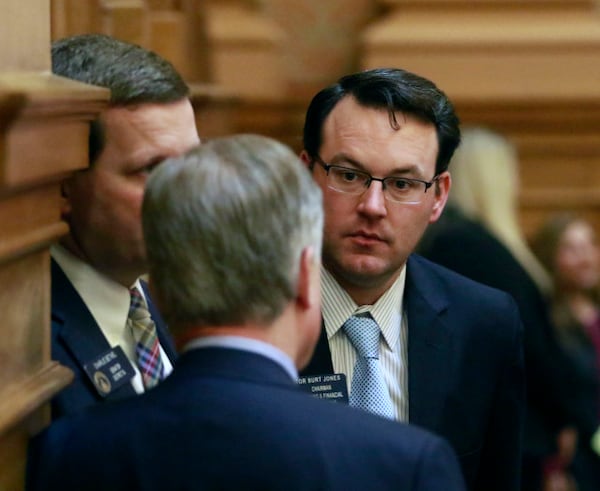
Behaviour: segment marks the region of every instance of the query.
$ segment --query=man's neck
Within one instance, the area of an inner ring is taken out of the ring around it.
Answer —
[[[143,275],[146,271],[138,272],[133,272],[126,268],[116,268],[100,267],[91,260],[85,253],[72,236],[68,235],[60,241],[60,245],[76,258],[94,268],[98,273],[127,288],[131,287],[139,277]]]
[[[374,280],[368,283],[359,284],[354,281],[347,281],[343,278],[341,278],[330,271],[332,275],[338,283],[348,294],[358,306],[367,305],[372,305],[376,303],[394,283],[400,274],[400,271],[383,281]]]

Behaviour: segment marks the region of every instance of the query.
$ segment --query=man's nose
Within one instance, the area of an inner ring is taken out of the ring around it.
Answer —
[[[372,180],[370,185],[361,196],[359,207],[360,211],[371,216],[381,217],[387,215],[386,201],[384,193],[383,182]]]

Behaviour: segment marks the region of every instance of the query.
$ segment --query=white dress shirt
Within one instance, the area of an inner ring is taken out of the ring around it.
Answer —
[[[356,360],[356,351],[341,328],[348,318],[359,313],[369,312],[380,327],[382,333],[379,344],[379,358],[386,383],[394,406],[396,420],[408,421],[408,378],[407,355],[407,325],[403,310],[403,297],[406,274],[406,265],[397,279],[374,305],[358,306],[326,269],[322,266],[322,304],[323,316],[335,373],[345,373],[347,376],[348,390],[350,394],[353,373]]]
[[[83,300],[98,325],[111,348],[120,345],[136,373],[131,382],[134,389],[138,394],[144,392],[142,377],[137,366],[135,348],[136,343],[130,330],[126,326],[130,303],[130,296],[129,289],[105,276],[88,264],[84,262],[59,245],[52,245],[51,250],[51,256],[58,264]],[[172,372],[172,364],[160,346],[160,353],[164,368],[165,377]],[[145,302],[146,297],[138,279],[133,285],[139,290]]]

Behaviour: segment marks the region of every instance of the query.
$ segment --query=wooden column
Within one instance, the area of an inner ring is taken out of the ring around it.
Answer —
[[[105,104],[108,97],[106,91],[73,82],[50,75],[50,44],[49,3],[45,0],[5,0],[0,25],[0,179],[0,307],[2,313],[0,353],[0,490],[17,491],[23,489],[26,451],[29,437],[48,422],[48,400],[71,381],[71,371],[50,360],[50,267],[49,246],[67,231],[67,226],[60,218],[61,195],[59,182],[71,172],[87,165],[87,143],[89,122]]]

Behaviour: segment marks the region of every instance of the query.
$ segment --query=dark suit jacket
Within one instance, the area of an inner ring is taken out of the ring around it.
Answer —
[[[579,390],[582,382],[581,375],[558,343],[549,315],[549,305],[540,290],[526,271],[505,246],[480,223],[467,218],[458,210],[447,206],[441,219],[428,229],[418,249],[426,257],[472,279],[507,292],[514,298],[519,308],[524,327],[524,346],[527,392],[527,414],[525,428],[524,449],[527,465],[524,486],[539,478],[543,459],[556,451],[556,435],[559,429],[567,425],[576,426],[582,442],[589,441],[597,425],[597,418],[583,392]]]
[[[183,354],[176,363],[173,373],[158,387],[138,397],[99,406],[89,412],[57,421],[30,446],[28,490],[35,490],[179,490],[311,490],[346,491],[351,490],[456,491],[464,489],[462,477],[453,452],[444,440],[422,430],[393,422],[329,401],[319,400],[301,391],[278,364],[262,356],[239,350],[219,348],[201,348]]]
[[[106,400],[119,399],[137,395],[130,383],[126,383],[104,398],[99,394],[83,369],[84,365],[111,348],[89,310],[58,264],[53,260],[51,266],[51,291],[52,313],[51,336],[51,355],[53,359],[73,370],[75,377],[73,383],[57,395],[51,402],[53,419],[64,415],[78,412],[88,407]],[[156,325],[160,343],[170,360],[176,360],[176,352],[173,342],[159,313],[152,303],[145,283],[143,285],[150,313]]]
[[[453,446],[458,455],[468,487],[472,490],[510,491],[519,489],[522,430],[524,414],[524,386],[521,321],[514,300],[507,294],[472,281],[413,254],[408,260],[404,302],[408,325],[408,371],[409,421],[445,437]],[[302,375],[330,373],[334,370],[324,329],[315,356]]]

